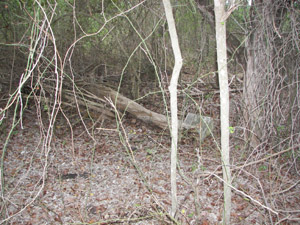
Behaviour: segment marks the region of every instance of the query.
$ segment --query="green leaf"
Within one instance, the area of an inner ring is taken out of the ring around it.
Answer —
[[[191,168],[192,172],[195,172],[197,169],[197,165],[195,164],[193,164]]]
[[[262,165],[258,168],[260,172],[261,171],[266,171],[267,170],[267,166],[266,165]]]
[[[189,216],[187,217],[192,218],[194,215],[194,213],[191,213],[187,215]]]

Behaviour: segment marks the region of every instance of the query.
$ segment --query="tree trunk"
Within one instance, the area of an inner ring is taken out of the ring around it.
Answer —
[[[224,184],[224,203],[223,220],[223,224],[230,225],[231,199],[231,179],[229,147],[229,92],[228,83],[227,60],[227,56],[226,49],[227,51],[226,42],[226,23],[225,14],[226,16],[225,7],[225,0],[214,0],[215,8],[216,33],[217,51],[218,70],[219,80],[220,93],[221,115],[221,149],[222,165]]]
[[[169,0],[163,0],[166,16],[168,24],[171,41],[173,52],[175,59],[175,64],[173,70],[169,88],[170,94],[171,118],[171,135],[172,139],[171,150],[171,183],[172,203],[171,216],[175,216],[177,209],[177,188],[176,179],[177,171],[176,173],[177,159],[177,155],[178,133],[178,127],[177,104],[177,90],[178,80],[182,66],[182,58],[178,40],[178,38],[172,11],[172,7]]]
[[[274,102],[270,102],[273,94],[271,89],[272,89],[276,82],[272,77],[275,73],[272,63],[274,59],[273,52],[274,54],[274,37],[272,13],[272,5],[277,3],[270,0],[262,1],[257,1],[253,2],[250,11],[250,18],[252,30],[249,31],[250,35],[246,41],[247,63],[243,91],[243,98],[245,102],[244,113],[245,122],[246,122],[245,126],[249,132],[246,132],[246,140],[250,142],[250,144],[254,149],[262,143],[266,142],[271,132],[268,120],[272,114]]]

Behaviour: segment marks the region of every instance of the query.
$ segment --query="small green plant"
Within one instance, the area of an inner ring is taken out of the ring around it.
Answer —
[[[45,105],[44,103],[43,108],[44,112],[48,112],[49,109],[46,103]]]
[[[229,131],[232,135],[235,131],[235,128],[233,127],[229,127]]]
[[[190,218],[192,218],[194,215],[194,213],[189,213],[188,216]]]
[[[156,150],[154,149],[146,149],[147,155],[151,156],[155,154],[156,152]]]
[[[133,205],[137,208],[141,207],[141,204],[137,203]]]
[[[276,127],[277,132],[281,132],[284,131],[285,127],[281,125],[279,125],[278,127],[277,125],[277,129]]]
[[[258,170],[259,168],[259,171],[266,171],[267,170],[267,166],[266,165],[263,165],[259,166]]]
[[[240,145],[235,145],[234,149],[235,147],[235,150],[239,150],[240,149]]]
[[[212,98],[213,96],[213,94],[211,93],[209,93],[204,96],[205,100],[208,100]]]
[[[198,164],[194,163],[196,164],[194,164],[191,166],[191,170],[193,173],[196,172],[197,168],[198,170]],[[206,169],[206,167],[202,165],[200,165],[200,167],[201,171],[205,171]]]
[[[195,172],[197,169],[197,165],[195,164],[193,164],[191,168],[192,172]]]

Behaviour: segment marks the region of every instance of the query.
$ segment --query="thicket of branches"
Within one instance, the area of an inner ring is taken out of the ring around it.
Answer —
[[[247,55],[248,62],[247,63],[244,88],[244,95],[248,117],[248,121],[258,139],[256,144],[263,148],[279,144],[279,149],[285,148],[299,145],[299,121],[300,117],[299,98],[299,68],[298,66],[300,57],[299,52],[299,27],[299,4],[291,4],[286,1],[267,1],[265,2],[257,2],[250,12],[249,35],[246,41]]]

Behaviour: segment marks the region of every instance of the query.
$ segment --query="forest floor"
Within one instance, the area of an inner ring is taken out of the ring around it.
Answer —
[[[129,143],[133,151],[127,151],[120,139],[120,134],[117,130],[116,121],[106,120],[93,124],[89,121],[86,122],[87,128],[95,127],[89,130],[95,141],[90,138],[81,122],[73,127],[73,136],[64,118],[59,115],[55,125],[55,131],[52,137],[50,152],[45,153],[43,149],[45,134],[41,128],[41,124],[36,118],[35,109],[33,108],[24,112],[22,126],[18,125],[13,132],[4,155],[4,188],[2,187],[0,223],[9,218],[8,224],[143,224],[173,224],[168,215],[171,207],[170,178],[170,138],[169,133],[136,120],[128,115],[123,118],[123,123]],[[300,224],[300,193],[299,176],[296,172],[291,161],[289,152],[247,166],[247,164],[275,154],[271,150],[260,152],[247,150],[237,128],[231,136],[233,174],[233,187],[231,220],[233,224]],[[177,180],[179,206],[177,216],[178,223],[207,225],[212,224],[221,224],[223,205],[223,190],[220,154],[217,146],[219,142],[218,109],[214,96],[206,96],[211,102],[208,107],[204,107],[205,114],[213,117],[216,122],[214,136],[207,137],[203,143],[199,143],[198,133],[183,133],[178,148],[178,158],[181,171]],[[9,119],[2,131],[0,141],[0,155],[4,154],[2,149],[13,119]],[[161,102],[153,99],[144,106],[155,111]],[[72,117],[71,124],[80,119]],[[240,96],[230,96],[234,99]]]

